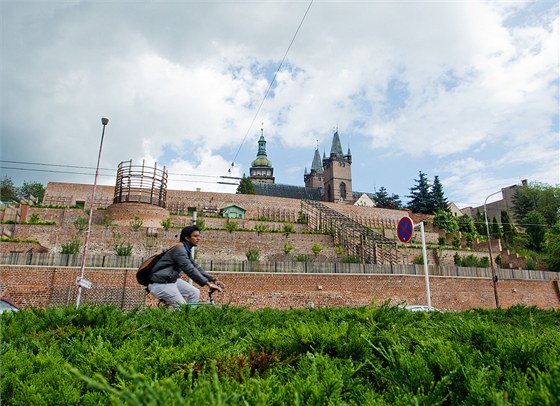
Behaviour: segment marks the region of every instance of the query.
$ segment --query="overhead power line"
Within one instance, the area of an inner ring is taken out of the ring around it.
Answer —
[[[232,161],[231,166],[228,170],[228,173],[231,173],[231,167],[233,167],[235,162],[244,143],[253,125],[256,120],[265,101],[272,87],[275,82],[277,76],[284,63],[290,49],[296,38],[303,23],[304,22],[312,4],[313,4],[313,0],[311,0],[298,26],[286,51],[279,65],[259,106],[255,114],[239,147]]]
[[[29,165],[31,166],[54,167],[63,168],[86,169],[95,170],[95,167],[83,166],[69,165],[46,163],[20,161],[0,160],[0,163]],[[0,166],[0,169],[17,170],[41,172],[74,174],[85,175],[93,175],[94,173],[67,171],[63,171],[48,169],[42,169],[8,166]],[[242,178],[236,177],[213,175],[206,175],[182,173],[168,173],[168,175],[183,177],[217,178],[218,179],[225,178],[239,180]],[[117,168],[99,168],[99,170],[110,171],[116,174]],[[100,175],[103,176],[116,176],[114,175]]]

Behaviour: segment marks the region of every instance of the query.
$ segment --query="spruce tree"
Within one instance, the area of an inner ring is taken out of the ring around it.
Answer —
[[[399,195],[393,194],[390,197],[385,187],[381,186],[379,190],[373,194],[373,199],[377,207],[381,208],[396,209],[402,209],[402,203],[400,199]]]
[[[440,210],[448,210],[448,202],[444,195],[443,187],[439,179],[439,176],[435,176],[431,190],[431,213],[434,213]]]
[[[429,214],[433,214],[431,201],[432,202],[431,196],[430,185],[425,174],[421,170],[419,173],[419,179],[415,179],[416,185],[411,188],[410,189],[411,194],[407,196],[411,199],[408,204],[408,208],[414,213]]]

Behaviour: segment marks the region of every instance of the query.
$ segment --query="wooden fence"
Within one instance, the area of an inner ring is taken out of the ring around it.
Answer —
[[[299,262],[295,261],[275,262],[201,259],[196,262],[209,272],[267,272],[272,273],[349,274],[418,275],[423,275],[424,271],[423,265],[404,264],[374,264],[323,262]],[[55,253],[0,253],[0,265],[71,267],[77,267],[81,266],[82,254],[71,255]],[[86,268],[119,268],[136,269],[147,258],[136,256],[125,257],[113,255],[87,255],[86,262]],[[483,268],[428,265],[428,274],[434,276],[492,278],[491,268]],[[497,269],[498,279],[545,280],[560,280],[560,273],[537,270]]]

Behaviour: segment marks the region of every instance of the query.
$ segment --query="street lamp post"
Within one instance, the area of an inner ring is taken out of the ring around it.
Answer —
[[[104,138],[105,128],[109,121],[108,118],[103,117],[101,120],[103,126],[98,157],[92,193],[90,201],[90,207],[88,221],[85,238],[82,258],[81,265],[80,275],[79,279],[77,278],[76,282],[78,286],[78,289],[76,301],[76,307],[79,307],[80,303],[82,287],[91,287],[91,284],[87,281],[84,280],[84,276],[86,259],[89,240],[91,229],[92,218],[98,174],[103,143]]]
[[[492,251],[490,237],[489,226],[487,212],[487,208],[486,206],[488,198],[501,192],[501,191],[490,194],[486,198],[484,204],[484,211],[485,221],[487,236],[488,243],[489,257],[491,267],[492,275],[493,287],[495,299],[496,307],[498,308],[500,307],[497,286],[498,277],[495,269],[492,255]]]

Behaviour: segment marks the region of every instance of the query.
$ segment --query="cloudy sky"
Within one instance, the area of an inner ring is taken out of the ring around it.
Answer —
[[[315,147],[329,154],[334,128],[338,128],[344,150],[351,148],[353,189],[370,193],[383,186],[405,201],[421,170],[430,180],[439,175],[447,198],[461,206],[482,204],[488,195],[524,179],[556,185],[559,181],[559,8],[557,0],[521,1],[216,1],[1,1],[1,173],[20,185],[25,181],[93,183],[102,130],[101,116],[109,117],[103,144],[99,184],[115,184],[115,169],[122,160],[167,167],[171,189],[234,192],[236,187],[217,183],[221,176],[248,174],[251,161],[255,158],[262,124],[277,183],[303,185],[304,169],[310,167]]]

